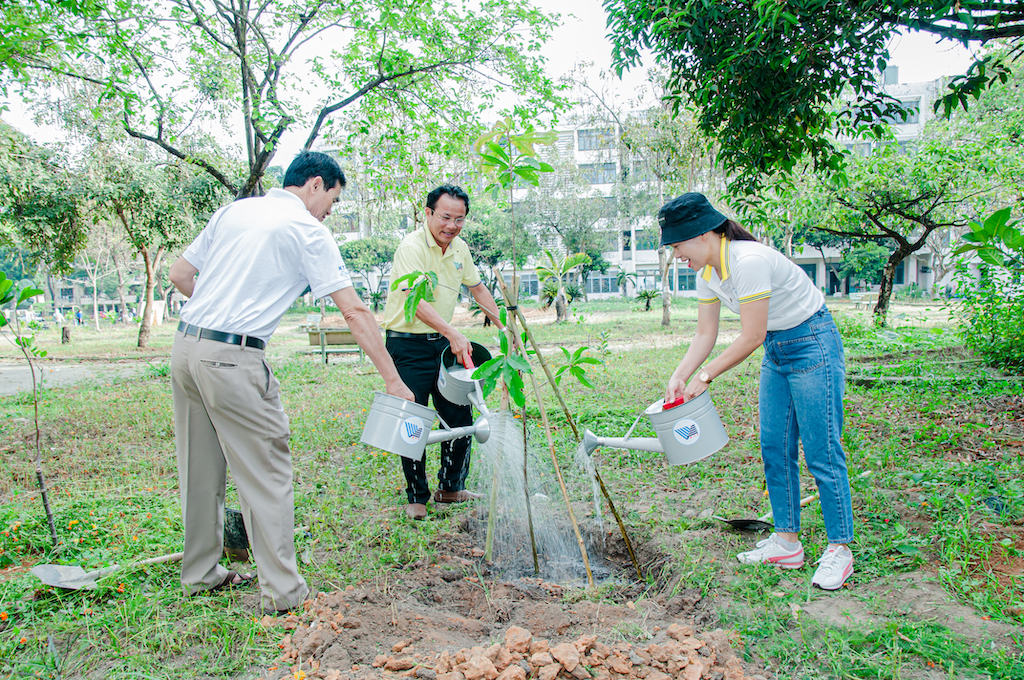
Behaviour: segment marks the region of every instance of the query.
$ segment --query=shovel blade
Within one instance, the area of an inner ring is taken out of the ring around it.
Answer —
[[[737,531],[756,532],[770,531],[774,528],[772,524],[758,519],[728,519],[716,516],[713,518],[730,526]]]
[[[93,589],[97,587],[95,581],[95,573],[87,572],[79,566],[65,565],[42,564],[32,567],[31,573],[46,585],[70,590]]]

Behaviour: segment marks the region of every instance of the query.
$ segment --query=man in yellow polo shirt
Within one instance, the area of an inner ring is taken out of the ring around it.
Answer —
[[[437,391],[436,384],[442,352],[449,347],[463,365],[472,365],[470,340],[450,325],[462,285],[467,286],[484,313],[501,329],[495,301],[482,281],[467,244],[459,236],[469,210],[469,196],[458,186],[444,185],[429,192],[426,202],[426,225],[408,234],[397,248],[390,277],[393,281],[413,272],[436,272],[438,279],[433,303],[420,301],[414,321],[406,324],[403,311],[409,289],[395,290],[388,296],[385,312],[386,346],[402,379],[414,394],[416,403],[426,406],[433,396],[433,407],[451,428],[472,425],[472,407],[453,404]],[[481,496],[464,489],[470,461],[471,437],[441,443],[441,460],[435,502],[447,503],[462,502]],[[426,476],[425,460],[415,461],[402,457],[408,503],[405,510],[410,519],[421,520],[427,516],[426,504],[431,496]]]

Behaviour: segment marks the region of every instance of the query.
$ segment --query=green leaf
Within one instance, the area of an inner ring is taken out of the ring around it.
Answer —
[[[525,408],[526,400],[524,389],[524,382],[522,378],[519,374],[514,372],[510,381],[508,384],[510,396],[513,402],[520,408]]]
[[[32,297],[38,296],[43,294],[43,291],[39,289],[30,287],[25,287],[20,293],[18,300],[19,305],[26,300]]]
[[[510,355],[508,358],[508,363],[517,370],[527,373],[532,373],[532,368],[526,359],[518,355]]]

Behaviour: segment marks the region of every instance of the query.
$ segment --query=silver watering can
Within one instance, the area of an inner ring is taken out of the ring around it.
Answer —
[[[669,405],[666,409],[663,398],[650,405],[644,412],[656,432],[657,438],[634,438],[630,436],[639,419],[633,425],[624,437],[599,437],[589,430],[584,433],[583,442],[588,456],[599,446],[623,449],[664,453],[670,465],[679,465],[691,463],[708,457],[722,448],[730,441],[708,391],[706,391],[697,397],[687,402]]]
[[[490,425],[487,418],[489,412],[484,404],[480,382],[471,378],[473,370],[460,367],[449,348],[443,352],[437,383],[438,389],[444,397],[453,403],[463,405],[475,405],[483,414],[470,426],[432,430],[437,415],[434,409],[381,392],[376,392],[360,439],[362,443],[417,461],[422,460],[427,445],[472,436],[480,443],[486,442],[490,435]],[[491,359],[489,352],[479,344],[472,343],[472,358],[477,365]]]

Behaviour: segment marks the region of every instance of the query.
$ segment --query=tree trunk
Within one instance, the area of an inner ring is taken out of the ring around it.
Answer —
[[[120,307],[120,318],[122,322],[127,323],[127,309],[124,292],[126,288],[121,264],[119,262],[115,251],[111,248],[111,255],[117,277],[117,291]]]
[[[900,262],[904,260],[911,250],[900,246],[888,259],[884,268],[879,290],[877,302],[873,312],[874,325],[881,328],[887,326],[887,315],[890,298],[892,294],[896,268]]]
[[[173,317],[171,311],[171,306],[173,294],[176,288],[172,284],[162,291],[162,298],[164,301],[164,319],[167,321],[173,321]]]
[[[147,348],[154,314],[154,290],[156,283],[155,273],[158,267],[164,251],[163,245],[157,249],[155,256],[151,257],[147,248],[141,248],[140,252],[144,261],[146,273],[145,296],[145,307],[139,333],[137,347],[142,348]]]
[[[664,327],[669,327],[671,322],[671,299],[668,274],[671,268],[671,258],[668,251],[665,247],[661,247],[658,252],[659,254],[659,267],[662,272],[662,318],[661,325]]]
[[[53,285],[51,272],[48,270],[46,273],[46,284],[49,292],[52,305],[51,313],[55,314],[58,308],[58,300],[55,294]]]
[[[568,307],[565,296],[560,288],[559,291],[555,298],[556,322],[562,322],[566,320],[568,316]]]
[[[99,315],[98,304],[98,298],[97,283],[95,277],[93,280],[93,314],[94,324],[97,331],[101,330],[100,329]]]

